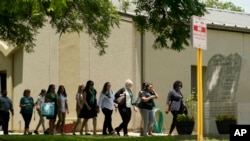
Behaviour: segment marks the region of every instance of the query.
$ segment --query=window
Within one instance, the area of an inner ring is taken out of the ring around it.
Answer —
[[[197,100],[197,94],[196,96],[197,92],[197,67],[196,65],[192,65],[191,68],[191,93],[194,94],[194,99]],[[207,67],[205,66],[203,66],[202,69],[203,73],[202,71],[203,86],[204,85],[205,79],[205,75]]]
[[[6,90],[7,86],[6,88],[6,72],[0,72],[0,91],[5,90]]]

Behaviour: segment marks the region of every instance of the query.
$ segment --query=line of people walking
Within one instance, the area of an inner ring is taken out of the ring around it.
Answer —
[[[153,109],[155,106],[155,99],[159,98],[159,96],[153,87],[153,84],[146,82],[142,83],[142,88],[139,92],[135,100],[132,90],[133,82],[129,79],[127,79],[124,86],[115,93],[112,89],[110,81],[105,83],[99,97],[97,102],[97,92],[94,86],[94,82],[91,80],[87,81],[86,86],[82,85],[78,85],[78,90],[76,94],[76,112],[77,118],[71,134],[76,135],[76,129],[81,122],[81,118],[83,121],[80,130],[80,135],[83,135],[83,130],[85,127],[85,135],[91,135],[88,132],[88,122],[91,118],[93,122],[93,135],[96,135],[97,120],[97,116],[100,111],[101,110],[104,115],[104,119],[102,133],[104,135],[112,135],[116,134],[120,137],[120,131],[123,130],[123,135],[128,137],[128,125],[131,119],[131,108],[136,112],[139,111],[141,115],[141,120],[140,135],[145,136],[152,135],[153,124],[154,122]],[[28,135],[32,134],[29,127],[34,109],[35,108],[39,117],[39,121],[34,131],[34,134],[39,134],[38,129],[42,126],[44,133],[52,135],[58,132],[64,135],[64,133],[66,114],[69,114],[68,102],[66,90],[64,86],[60,85],[57,92],[54,84],[50,84],[47,91],[43,88],[35,102],[31,95],[31,91],[28,89],[24,89],[23,96],[20,100],[20,113],[22,116],[25,124],[24,129],[24,135]],[[7,91],[2,91],[2,95],[0,99],[0,111],[1,117],[0,119],[4,130],[4,134],[8,134],[9,113],[14,114],[12,102],[7,96]],[[169,133],[170,135],[175,127],[176,117],[178,113],[175,108],[179,105],[174,103],[176,98],[173,103],[172,97],[177,97],[181,100],[183,96],[180,92],[180,88],[182,87],[182,83],[179,81],[174,83],[174,91],[170,91],[168,95],[166,113],[171,110],[174,118]],[[49,126],[46,130],[44,117],[42,114],[42,104],[54,102],[53,116],[48,116],[45,118],[49,120]],[[120,114],[122,121],[117,127],[113,128],[112,123],[112,114],[114,110]]]

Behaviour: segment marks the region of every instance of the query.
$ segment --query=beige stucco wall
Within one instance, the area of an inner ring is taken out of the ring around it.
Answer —
[[[168,92],[168,91],[172,89],[172,85],[175,80],[181,80],[184,86],[182,91],[184,95],[184,99],[191,95],[191,65],[196,65],[196,49],[190,47],[186,47],[186,49],[180,52],[176,52],[171,50],[153,50],[152,45],[154,39],[151,33],[147,33],[145,36],[144,45],[145,45],[144,60],[144,72],[145,80],[153,83],[156,90],[161,97],[156,102],[163,112],[165,109],[165,104]],[[207,37],[207,43],[208,49],[203,51],[203,66],[206,66],[210,58],[214,55],[219,53],[227,56],[231,53],[237,53],[241,54],[245,58],[246,58],[249,65],[250,61],[249,55],[250,53],[249,45],[250,47],[250,34],[246,34],[237,32],[224,31],[218,30],[208,29]],[[172,118],[171,114],[165,116],[165,127],[167,131],[169,130]]]
[[[12,119],[10,125],[11,129],[20,130],[24,129],[24,123],[19,111],[19,101],[22,96],[23,90],[27,88],[31,89],[32,95],[35,99],[42,88],[47,89],[48,85],[52,83],[57,86],[64,85],[67,91],[70,110],[70,114],[66,116],[68,120],[73,120],[76,118],[75,109],[75,95],[79,84],[85,84],[87,80],[92,79],[95,83],[95,87],[98,92],[97,99],[105,81],[110,81],[112,85],[112,89],[116,91],[124,85],[124,81],[128,78],[132,79],[134,82],[133,90],[135,98],[141,86],[141,80],[147,81],[153,83],[156,90],[161,97],[155,101],[157,106],[164,112],[165,108],[165,103],[168,91],[172,89],[172,83],[176,80],[181,80],[184,85],[183,91],[184,97],[189,97],[191,90],[191,65],[196,65],[196,49],[189,47],[179,53],[171,50],[155,50],[151,47],[155,39],[151,33],[146,33],[141,44],[141,35],[136,32],[130,17],[124,17],[119,28],[113,29],[111,36],[108,40],[109,47],[106,50],[107,54],[103,56],[98,56],[98,50],[93,46],[93,42],[88,34],[82,33],[78,34],[74,33],[70,34],[63,34],[60,38],[48,24],[42,29],[37,37],[35,52],[29,54],[21,49],[16,50],[13,54],[7,57],[2,53],[0,53],[0,71],[7,71],[8,78],[7,83],[9,94],[14,103],[15,115]],[[226,55],[237,52],[247,59],[250,66],[250,34],[209,29],[208,32],[208,50],[203,51],[203,64],[206,65],[210,57],[217,53],[221,53]],[[138,127],[140,122],[140,114],[134,112],[129,126],[130,130]],[[113,127],[117,127],[121,120],[119,113],[113,112]],[[165,121],[165,127],[168,132],[172,115],[164,115]],[[102,111],[98,116],[98,129],[102,129],[103,117]],[[32,120],[30,129],[34,129],[38,121],[38,116],[35,114],[36,120]],[[93,128],[90,120],[88,128],[93,129]],[[143,45],[143,51],[140,49]],[[141,55],[144,58],[141,60]]]

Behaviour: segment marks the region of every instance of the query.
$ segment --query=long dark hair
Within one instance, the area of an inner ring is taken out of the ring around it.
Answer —
[[[148,82],[143,82],[142,84],[142,88],[140,89],[145,90],[146,88],[146,84],[147,86]]]
[[[94,82],[92,80],[88,80],[86,84],[86,86],[84,90],[84,91],[89,90],[92,84],[94,85]]]
[[[51,90],[54,85],[55,88],[55,85],[53,84],[51,84],[48,86],[47,93],[51,93]]]
[[[106,82],[103,87],[102,92],[104,95],[107,91],[107,88],[109,84],[110,86],[110,82]]]
[[[67,95],[65,87],[62,85],[61,84],[58,88],[58,89],[57,93],[59,97],[61,94],[61,89],[64,88],[64,92],[62,93],[64,97],[67,97]]]

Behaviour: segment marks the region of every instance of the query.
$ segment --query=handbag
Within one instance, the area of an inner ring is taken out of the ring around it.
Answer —
[[[137,100],[135,102],[135,106],[139,108],[142,106],[142,93],[139,93]]]
[[[41,115],[44,116],[49,117],[53,117],[55,113],[55,102],[50,102],[48,103],[42,103],[41,106]]]
[[[123,105],[125,101],[125,95],[123,95],[119,97],[114,100],[114,102],[118,104],[119,105]]]

